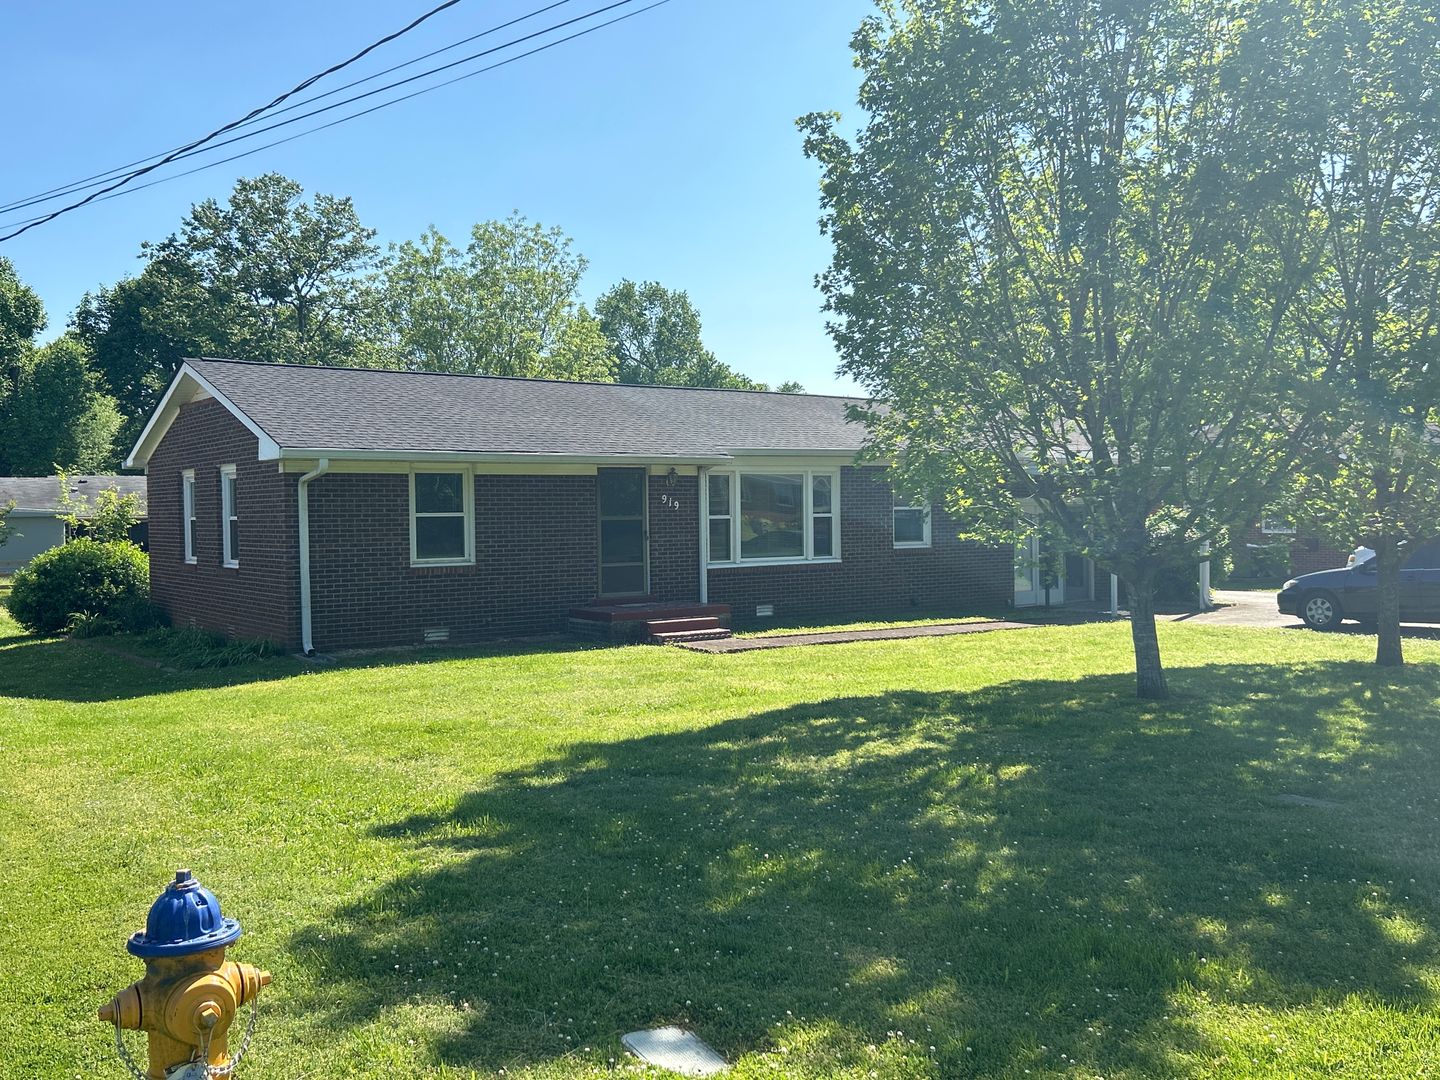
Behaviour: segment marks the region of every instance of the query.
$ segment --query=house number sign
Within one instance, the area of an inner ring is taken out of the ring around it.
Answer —
[[[672,511],[678,511],[680,508],[680,502],[678,497],[668,494],[662,494],[661,499],[661,506]]]

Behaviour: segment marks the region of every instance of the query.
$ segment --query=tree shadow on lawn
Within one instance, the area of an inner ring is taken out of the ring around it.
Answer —
[[[558,638],[490,642],[451,648],[398,649],[348,655],[335,662],[313,663],[288,654],[221,667],[176,669],[162,657],[153,657],[131,648],[121,639],[83,639],[13,635],[0,637],[0,697],[84,703],[112,701],[176,692],[274,681],[333,671],[429,664],[461,660],[589,651],[609,645]]]
[[[902,1075],[990,1075],[1020,1069],[1179,1076],[1193,1055],[1225,1055],[1225,1044],[1187,1019],[1180,998],[1191,987],[1229,1005],[1326,1008],[1353,994],[1406,1011],[1433,1005],[1416,972],[1437,961],[1433,896],[1436,736],[1431,723],[1440,677],[1425,669],[1385,682],[1365,663],[1242,665],[1174,671],[1180,697],[1162,707],[1135,702],[1131,676],[1015,682],[973,693],[900,693],[825,700],[723,722],[696,732],[578,745],[546,765],[499,776],[462,798],[448,815],[405,819],[379,832],[425,857],[433,868],[392,881],[292,939],[316,990],[290,1008],[318,1041],[397,1009],[411,1016],[431,1060],[486,1069],[541,1062],[587,1047],[592,1063],[617,1053],[620,1032],[672,1022],[694,1027],[730,1058],[800,1040],[786,1067],[817,1076],[884,1058]],[[1386,931],[1386,919],[1424,928],[1408,945]],[[1276,795],[1303,795],[1339,805],[1297,805]]]

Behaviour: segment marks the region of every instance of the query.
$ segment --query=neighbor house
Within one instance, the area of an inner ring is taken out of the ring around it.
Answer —
[[[113,489],[123,495],[134,494],[139,497],[141,522],[132,532],[132,538],[143,545],[145,541],[145,518],[146,478],[139,476],[69,474],[66,478],[68,499],[62,499],[61,478],[57,476],[31,477],[0,477],[0,508],[14,504],[7,518],[11,531],[9,539],[0,546],[0,573],[9,574],[29,563],[35,556],[65,543],[69,530],[64,517],[79,505],[92,501],[102,490]]]
[[[192,360],[183,364],[126,462],[146,470],[149,494],[152,590],[173,621],[297,647],[329,650],[553,633],[586,618],[746,619],[926,609],[973,610],[1009,606],[1017,596],[1014,549],[961,542],[942,508],[897,502],[881,466],[855,464],[865,430],[847,420],[846,399],[823,396]]]

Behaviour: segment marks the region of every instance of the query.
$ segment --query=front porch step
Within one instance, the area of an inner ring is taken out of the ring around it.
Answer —
[[[646,622],[646,630],[652,636],[658,634],[722,628],[720,618],[713,616],[683,616],[679,617],[666,617],[651,619]]]
[[[649,639],[652,644],[664,645],[669,644],[677,644],[701,641],[730,639],[732,633],[728,628],[717,626],[711,628],[660,632],[652,633]]]

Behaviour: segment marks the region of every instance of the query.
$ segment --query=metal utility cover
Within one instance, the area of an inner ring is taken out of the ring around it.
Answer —
[[[713,1076],[726,1071],[729,1065],[716,1051],[694,1034],[677,1027],[664,1028],[632,1032],[622,1036],[622,1043],[628,1050],[647,1063],[689,1076]]]

